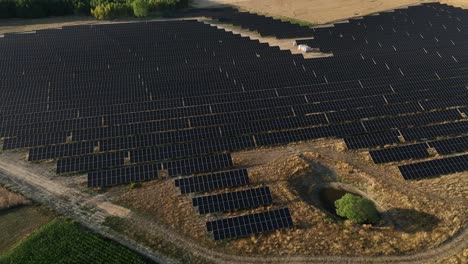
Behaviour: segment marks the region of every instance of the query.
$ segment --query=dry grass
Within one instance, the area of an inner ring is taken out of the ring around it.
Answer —
[[[468,248],[466,248],[461,251],[453,256],[441,260],[436,262],[436,263],[441,264],[464,264],[468,263]]]
[[[11,208],[22,205],[31,204],[31,201],[30,201],[24,197],[18,194],[11,192],[5,188],[1,186],[0,187],[0,210],[5,209]]]
[[[259,254],[359,255],[398,255],[416,252],[439,245],[466,225],[467,209],[463,204],[466,199],[463,194],[464,187],[453,183],[467,177],[459,174],[415,182],[406,182],[395,172],[395,168],[386,168],[373,165],[365,156],[347,151],[337,152],[342,143],[338,140],[325,140],[314,142],[297,144],[291,146],[302,151],[303,158],[283,147],[242,152],[232,154],[236,166],[248,168],[252,186],[268,185],[272,192],[274,204],[268,208],[289,207],[295,224],[295,228],[216,243],[206,236],[205,220],[265,210],[265,208],[225,214],[199,216],[191,205],[190,197],[183,196],[178,193],[172,181],[162,180],[146,183],[139,190],[130,190],[115,198],[118,202],[144,213],[202,244],[210,248],[242,255]],[[316,187],[322,183],[336,181],[348,184],[362,191],[385,209],[383,222],[378,226],[356,225],[331,218],[328,214],[322,211],[312,198]],[[441,192],[445,178],[449,183],[452,195],[448,201]],[[357,160],[356,165],[346,161],[345,156]],[[370,175],[367,170],[378,172],[382,175]],[[323,155],[328,152],[337,154],[339,157]],[[385,179],[392,179],[388,183]]]
[[[335,21],[345,20],[351,17],[357,17],[379,12],[400,8],[411,5],[437,1],[431,0],[335,0],[331,1],[321,0],[227,0],[195,0],[195,5],[203,7],[219,4],[227,4],[237,6],[244,10],[263,14],[275,17],[286,17],[309,22],[315,24],[323,24]],[[464,8],[468,8],[468,1],[464,0],[441,0],[439,2]]]

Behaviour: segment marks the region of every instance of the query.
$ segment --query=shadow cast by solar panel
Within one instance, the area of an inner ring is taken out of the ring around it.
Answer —
[[[412,209],[397,208],[393,208],[381,213],[383,217],[389,219],[395,227],[396,230],[406,233],[429,232],[433,230],[437,226],[440,221],[441,220],[434,215]]]

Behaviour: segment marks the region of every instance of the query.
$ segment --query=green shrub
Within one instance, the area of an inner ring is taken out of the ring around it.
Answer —
[[[0,0],[0,18],[8,18],[15,17],[16,15],[16,5],[14,1],[12,0]]]
[[[148,15],[149,11],[149,5],[147,1],[145,0],[134,0],[132,4],[133,12],[136,17],[145,17]]]
[[[93,9],[91,9],[91,14],[95,17],[100,20],[104,20],[113,19],[119,17],[129,16],[131,13],[131,8],[125,3],[117,2],[112,3],[102,4],[97,6]]]
[[[380,219],[379,214],[375,206],[372,201],[363,198],[349,193],[346,193],[343,197],[336,201],[335,200],[336,213],[340,216],[344,217],[356,223],[377,223]]]

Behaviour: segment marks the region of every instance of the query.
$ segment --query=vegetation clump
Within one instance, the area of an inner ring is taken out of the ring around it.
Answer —
[[[375,206],[372,201],[366,199],[359,196],[348,193],[341,198],[335,201],[336,212],[339,216],[344,217],[356,223],[362,224],[365,223],[377,223],[380,219],[379,214]]]
[[[95,17],[100,20],[104,20],[113,19],[120,17],[129,16],[131,13],[131,8],[127,5],[124,3],[113,2],[111,3],[101,4],[97,6],[93,9],[91,9],[91,14]]]
[[[136,17],[144,17],[148,16],[149,12],[149,3],[145,0],[134,0],[132,4],[133,12]]]

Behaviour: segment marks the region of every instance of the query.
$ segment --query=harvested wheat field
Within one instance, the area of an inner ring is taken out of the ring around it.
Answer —
[[[226,4],[239,7],[244,10],[271,16],[286,17],[302,20],[317,24],[324,24],[336,21],[345,20],[352,17],[364,16],[370,14],[423,3],[434,2],[429,0],[368,0],[364,1],[358,0],[335,0],[331,1],[317,0],[196,0],[194,6],[204,7],[215,6],[221,4]],[[439,2],[464,8],[468,8],[468,1],[462,0],[444,0]]]

